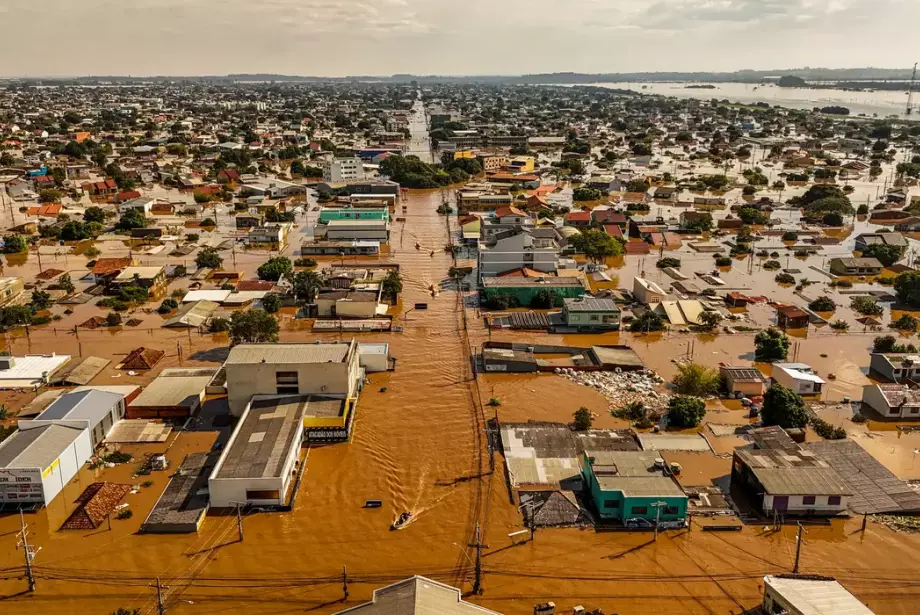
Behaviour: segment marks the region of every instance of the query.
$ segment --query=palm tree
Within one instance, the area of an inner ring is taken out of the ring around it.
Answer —
[[[322,285],[322,279],[319,274],[311,270],[306,271],[300,271],[295,274],[293,280],[294,293],[297,298],[308,304],[313,302],[316,292]]]

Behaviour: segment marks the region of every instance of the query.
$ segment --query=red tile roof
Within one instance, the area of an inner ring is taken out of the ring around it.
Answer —
[[[584,211],[577,211],[573,212],[568,212],[565,216],[566,221],[590,222],[591,218],[590,212]]]
[[[48,204],[36,207],[30,207],[28,210],[28,215],[34,215],[52,217],[57,217],[62,211],[62,204]]]
[[[625,253],[628,255],[645,255],[650,253],[650,248],[649,244],[642,242],[631,242],[626,243],[624,247]]]
[[[252,280],[239,281],[237,288],[238,291],[270,291],[275,287],[275,283],[270,281]]]
[[[620,239],[624,237],[621,227],[615,224],[607,224],[603,226],[606,233],[612,237]]]
[[[123,257],[119,258],[101,258],[97,260],[92,269],[92,273],[96,275],[103,275],[119,271],[128,267],[132,266],[133,259],[129,257]]]
[[[516,207],[512,206],[504,206],[496,209],[495,214],[497,217],[514,216],[527,216],[527,214]]]
[[[121,201],[127,201],[135,198],[139,198],[142,194],[138,191],[125,191],[117,194],[116,196],[116,200]]]

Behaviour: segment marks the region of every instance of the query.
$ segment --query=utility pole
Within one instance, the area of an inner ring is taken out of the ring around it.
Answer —
[[[239,540],[241,543],[243,540],[243,527],[241,513],[241,503],[237,502],[237,524]]]
[[[479,595],[483,594],[482,585],[482,548],[488,548],[488,545],[482,544],[480,532],[481,532],[479,523],[477,520],[475,531],[475,542],[468,546],[476,548],[475,568],[475,572],[473,588],[473,593]]]
[[[161,584],[160,577],[156,577],[157,601],[157,609],[158,615],[165,615],[166,609],[163,600],[162,591],[163,587]]]
[[[28,581],[29,592],[35,592],[35,580],[32,568],[32,561],[37,552],[28,542],[28,536],[27,525],[25,524],[23,511],[20,510],[21,525],[20,536],[20,540],[16,547],[22,546],[25,560],[25,568]]]
[[[668,503],[661,501],[656,501],[650,505],[656,508],[656,518],[654,532],[654,541],[657,542],[659,530],[661,507],[666,505]]]
[[[799,571],[800,554],[802,543],[802,536],[803,532],[807,533],[804,529],[800,522],[797,523],[798,527],[796,542],[796,551],[793,572],[796,575]]]
[[[349,594],[348,588],[347,571],[347,567],[343,564],[343,601],[347,601]]]

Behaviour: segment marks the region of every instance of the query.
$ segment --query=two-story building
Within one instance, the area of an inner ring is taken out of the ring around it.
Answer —
[[[554,228],[523,228],[517,227],[494,233],[488,242],[480,242],[478,252],[478,269],[480,277],[489,277],[524,268],[551,274],[557,270],[561,237]]]
[[[566,327],[587,331],[615,331],[620,329],[621,311],[613,299],[605,298],[579,297],[581,298],[567,298],[563,300],[562,317]]]
[[[686,523],[688,507],[688,498],[668,470],[656,451],[599,451],[585,450],[582,460],[582,473],[585,485],[602,520],[616,521],[629,526],[648,526],[658,523],[667,527],[683,527]]]
[[[883,267],[881,263],[875,258],[832,258],[829,263],[830,272],[836,275],[849,276],[868,276],[881,274]]]
[[[910,380],[920,383],[920,354],[914,353],[870,353],[870,372],[883,377],[890,381],[898,383]]]

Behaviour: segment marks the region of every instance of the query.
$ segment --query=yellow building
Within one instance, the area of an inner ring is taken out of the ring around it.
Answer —
[[[535,169],[535,158],[531,156],[516,156],[511,159],[507,166],[509,171],[521,173],[532,173]]]
[[[462,150],[460,151],[454,152],[453,157],[454,160],[467,159],[476,159],[476,153],[472,150]]]
[[[488,154],[480,154],[478,157],[482,165],[483,169],[486,173],[493,173],[499,171],[510,163],[510,159],[506,156],[502,155]]]

